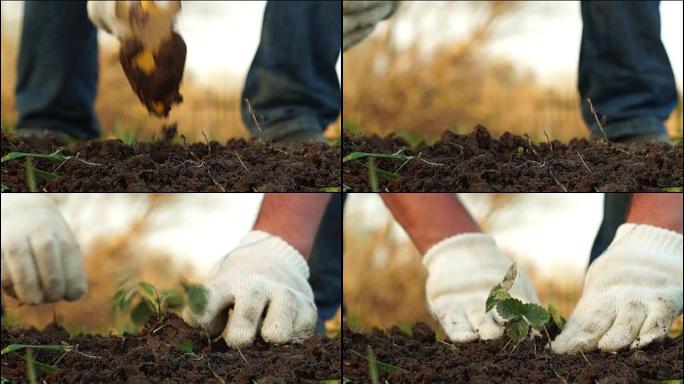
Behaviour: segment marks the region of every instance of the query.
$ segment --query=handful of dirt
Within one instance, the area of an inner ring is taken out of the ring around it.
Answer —
[[[174,32],[168,40],[163,42],[156,53],[150,51],[144,48],[141,42],[133,39],[122,42],[120,50],[120,63],[133,90],[144,104],[150,113],[159,116],[167,117],[173,104],[182,103],[182,97],[179,92],[179,88],[183,75],[187,49],[186,45],[181,36]]]

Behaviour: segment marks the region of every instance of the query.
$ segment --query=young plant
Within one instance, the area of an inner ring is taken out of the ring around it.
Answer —
[[[492,288],[485,304],[485,311],[488,312],[493,309],[506,321],[505,328],[505,333],[512,339],[518,342],[523,341],[528,335],[531,329],[541,330],[545,328],[546,324],[552,320],[561,331],[565,324],[565,320],[557,309],[553,304],[549,304],[548,309],[533,303],[524,303],[518,299],[511,297],[509,291],[512,286],[517,274],[516,264],[514,263],[507,271],[501,283]]]
[[[183,291],[172,289],[167,289],[160,292],[152,285],[146,282],[142,281],[135,286],[127,290],[123,287],[119,288],[113,297],[113,313],[130,311],[130,317],[133,322],[138,325],[145,324],[149,318],[153,316],[159,319],[164,314],[170,310],[181,308],[184,304],[186,295],[189,307],[195,313],[199,313],[203,312],[207,304],[207,289],[199,285],[182,282]]]

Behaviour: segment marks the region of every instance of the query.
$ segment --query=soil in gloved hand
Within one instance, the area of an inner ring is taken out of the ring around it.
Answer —
[[[163,42],[156,54],[144,49],[142,43],[136,40],[129,40],[122,42],[120,50],[120,62],[128,80],[135,92],[151,114],[166,117],[174,104],[182,103],[182,98],[179,89],[183,74],[187,49],[186,45],[181,36],[173,32],[170,39]]]

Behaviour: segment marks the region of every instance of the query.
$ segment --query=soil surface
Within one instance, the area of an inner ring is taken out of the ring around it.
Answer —
[[[165,138],[158,141],[126,144],[119,140],[95,141],[67,146],[64,142],[53,137],[29,138],[9,135],[2,131],[1,156],[17,151],[21,152],[49,154],[59,149],[65,148],[62,155],[73,156],[58,169],[59,161],[35,159],[31,162],[37,170],[52,172],[60,176],[50,180],[39,176],[35,177],[38,191],[55,192],[279,192],[319,192],[327,188],[340,186],[341,174],[340,148],[323,143],[311,143],[288,147],[264,143],[256,140],[233,139],[223,145],[216,142],[188,144],[177,144],[172,142],[175,135],[175,127],[171,126],[164,133]],[[2,162],[1,181],[3,187],[15,192],[28,191],[25,158]]]
[[[359,136],[343,133],[343,156],[358,152],[391,154],[405,148],[409,149],[402,154],[416,156],[397,172],[402,160],[376,158],[375,167],[381,171],[396,172],[400,177],[393,180],[378,175],[378,190],[384,191],[422,192],[427,191],[462,192],[557,192],[572,191],[627,192],[660,191],[669,187],[682,187],[682,144],[673,145],[660,142],[629,144],[619,144],[576,139],[564,144],[556,140],[532,145],[527,138],[506,133],[498,139],[492,137],[484,126],[476,126],[471,134],[461,136],[446,131],[434,145],[420,144],[413,150],[405,140],[391,136],[384,138],[376,136]],[[353,191],[370,191],[368,160],[365,158],[344,162],[343,182],[347,189]]]
[[[2,329],[2,347],[12,344],[54,344],[75,346],[57,365],[58,370],[50,374],[37,370],[38,382],[59,383],[226,383],[319,383],[324,380],[339,379],[341,345],[339,338],[330,339],[315,336],[300,344],[270,345],[258,339],[254,345],[239,350],[230,348],[220,339],[211,345],[203,331],[191,328],[174,314],[162,320],[148,323],[148,327],[139,336],[107,337],[89,335],[70,337],[62,328],[54,324],[49,326],[41,332],[34,330]],[[27,382],[26,373],[25,349],[2,356],[2,376],[12,383]],[[52,365],[63,353],[36,349],[32,351],[34,360]],[[179,345],[184,340],[192,341],[192,353],[181,352]]]
[[[408,336],[396,327],[384,332],[376,329],[368,334],[353,332],[345,324],[343,343],[343,377],[355,383],[370,382],[367,360],[357,355],[368,356],[368,345],[372,348],[378,361],[405,369],[407,373],[388,373],[378,368],[380,382],[405,383],[585,383],[660,383],[667,379],[680,379],[684,377],[682,364],[683,348],[681,338],[677,341],[670,339],[662,344],[647,346],[644,350],[624,351],[613,354],[597,351],[580,355],[556,355],[543,348],[546,338],[527,340],[516,347],[514,342],[507,342],[506,337],[496,340],[465,343],[453,343],[436,340],[434,332],[425,324],[419,323],[412,328],[412,336]]]

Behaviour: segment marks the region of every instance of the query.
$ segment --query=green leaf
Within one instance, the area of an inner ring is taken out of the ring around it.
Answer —
[[[403,148],[392,154],[373,153],[361,152],[353,152],[349,154],[343,158],[343,163],[346,162],[355,160],[367,157],[382,158],[387,158],[405,161],[407,158],[407,156],[401,154],[409,148]]]
[[[155,311],[155,309],[149,301],[145,300],[140,300],[133,308],[131,312],[131,319],[134,323],[139,324],[145,324],[146,322],[151,316]]]
[[[555,324],[559,329],[559,330],[563,330],[564,326],[565,326],[566,320],[561,314],[557,307],[552,303],[548,303],[548,311],[551,317],[551,318]]]
[[[683,190],[683,188],[681,187],[663,187],[662,190],[662,192],[682,192]]]
[[[374,167],[374,170],[377,175],[384,178],[388,180],[396,180],[401,179],[400,175],[396,173],[390,172],[377,168],[374,164],[374,162],[369,161],[369,163],[365,164],[365,167],[369,169],[369,171],[371,170],[371,166]]]
[[[40,362],[36,360],[34,360],[34,364],[36,368],[44,372],[49,374],[55,372],[59,370],[58,368],[51,365]]]
[[[179,350],[184,353],[191,353],[193,350],[193,343],[189,340],[184,340],[181,340],[179,344]]]
[[[196,314],[201,314],[205,309],[208,302],[208,291],[205,287],[196,284],[192,284],[182,283],[183,288],[188,296],[189,306],[192,312]]]
[[[372,384],[379,384],[379,377],[377,369],[377,361],[376,356],[370,344],[367,348],[367,355],[368,355],[367,359],[371,381]]]
[[[119,305],[119,309],[123,311],[129,310],[128,309],[132,303],[136,296],[137,297],[139,293],[137,288],[133,288],[128,292],[120,302]]]
[[[180,291],[169,289],[161,292],[162,302],[162,307],[167,308],[172,308],[170,309],[178,308],[182,307],[183,303],[183,297]]]
[[[3,355],[23,349],[32,349],[47,350],[59,352],[68,352],[72,350],[72,346],[52,345],[39,345],[17,344],[10,344],[4,348],[0,351],[0,355]]]
[[[486,301],[486,308],[485,312],[489,312],[495,306],[500,302],[511,297],[507,290],[502,287],[501,284],[497,284],[490,292],[488,297]]]
[[[514,340],[518,342],[523,341],[529,332],[529,326],[525,320],[521,318],[517,318],[519,319],[512,320],[506,324],[505,329],[507,334]]]
[[[507,292],[511,288],[517,275],[517,271],[515,262],[509,268],[504,276],[501,285]]]
[[[408,373],[409,371],[403,368],[386,363],[379,361],[378,362],[376,358],[376,366],[384,371],[388,373]],[[368,357],[364,356],[357,352],[352,350],[351,352],[357,356],[367,361],[368,361]]]
[[[11,152],[7,154],[0,159],[0,162],[4,162],[12,160],[21,159],[19,158],[29,157],[39,159],[45,159],[49,160],[62,161],[68,158],[60,154],[64,149],[60,149],[50,154],[27,153],[25,152]]]
[[[550,319],[549,313],[542,307],[536,304],[532,303],[526,303],[524,306],[524,316],[529,323],[533,328],[540,328],[546,324]]]
[[[521,301],[513,297],[503,300],[496,305],[496,310],[500,316],[504,319],[509,320],[518,318],[524,316],[526,313],[526,308],[525,304]]]
[[[155,293],[155,287],[150,284],[146,282],[142,281],[138,283],[140,287],[146,293],[149,298],[154,299],[156,300]]]

